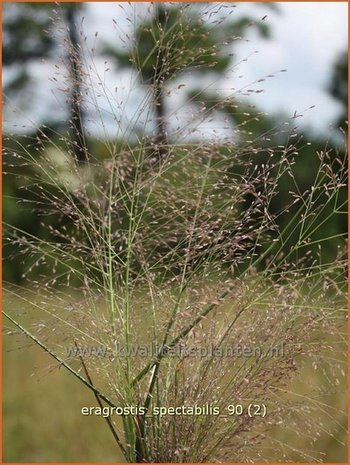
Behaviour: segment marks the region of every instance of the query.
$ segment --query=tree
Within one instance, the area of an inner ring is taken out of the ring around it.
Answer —
[[[88,159],[88,153],[87,144],[83,122],[84,120],[84,115],[82,107],[82,97],[81,88],[83,84],[83,75],[81,67],[82,63],[77,25],[77,14],[80,9],[80,5],[75,3],[68,3],[64,9],[64,14],[69,36],[68,56],[69,60],[72,85],[69,108],[70,114],[69,122],[70,122],[72,149],[74,156],[78,163],[86,162]]]
[[[30,66],[33,62],[57,57],[59,44],[56,39],[56,33],[62,22],[67,26],[68,46],[66,61],[71,78],[72,87],[67,107],[69,115],[68,120],[70,126],[72,151],[76,159],[80,162],[87,160],[87,152],[83,121],[84,116],[81,107],[81,89],[82,81],[81,62],[77,24],[77,13],[83,8],[82,4],[71,3],[61,4],[61,15],[57,15],[50,3],[6,3],[4,7],[3,28],[3,64],[5,69],[11,69],[13,76],[4,87],[4,95],[19,97],[27,92],[31,86],[37,85],[37,77],[30,74]],[[56,119],[49,121],[41,121],[42,126],[49,125],[51,129],[59,129],[60,123]]]
[[[153,91],[153,109],[156,121],[154,144],[158,159],[162,159],[167,153],[167,120],[164,88],[166,83],[186,71],[190,70],[202,78],[203,74],[225,72],[231,64],[232,48],[234,40],[244,35],[248,26],[252,24],[263,37],[269,37],[269,29],[264,21],[254,23],[250,17],[245,16],[233,21],[226,22],[222,19],[214,21],[221,23],[219,27],[212,27],[208,19],[202,18],[201,7],[193,6],[189,10],[189,5],[174,7],[156,3],[150,17],[143,22],[136,28],[133,46],[126,54],[109,45],[104,48],[105,53],[116,60],[121,67],[133,67],[137,70],[140,82],[150,86]],[[217,11],[210,14],[217,14],[222,7],[218,6]],[[188,94],[188,99],[195,100]]]
[[[338,119],[336,124],[341,127],[345,128],[345,122],[347,119],[348,86],[348,59],[347,52],[343,52],[338,58],[334,66],[330,82],[328,89],[331,95],[340,103],[342,107],[341,114]]]
[[[50,13],[52,9],[51,5],[46,3],[41,4],[35,3],[17,3],[11,2],[3,4],[3,46],[2,59],[4,71],[11,70],[8,76],[4,83],[3,90],[5,96],[20,98],[34,85],[34,81],[30,75],[29,69],[31,64],[36,61],[51,57],[55,52],[55,41],[52,34],[47,32],[52,29],[52,22],[50,18]]]

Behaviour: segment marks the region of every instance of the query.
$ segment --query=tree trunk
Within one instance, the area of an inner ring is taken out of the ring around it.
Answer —
[[[164,71],[164,65],[163,58],[164,58],[162,49],[160,49],[158,55],[157,64],[157,68],[155,72],[155,77],[153,85],[154,87],[154,104],[156,119],[155,152],[156,150],[157,161],[161,161],[168,155],[168,146],[166,126],[166,113],[163,88],[165,80]],[[165,23],[166,19],[163,8],[158,4],[155,5],[156,11],[156,15],[157,28],[165,27]]]
[[[66,5],[66,18],[68,29],[70,45],[69,43],[69,56],[70,70],[72,82],[72,86],[70,102],[70,115],[69,120],[71,127],[71,145],[74,156],[78,163],[83,163],[88,161],[88,153],[83,123],[84,117],[81,105],[82,100],[81,87],[82,81],[81,60],[78,34],[76,24],[76,11],[77,7],[73,4]]]

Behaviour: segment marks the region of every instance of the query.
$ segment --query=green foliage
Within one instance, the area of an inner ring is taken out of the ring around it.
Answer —
[[[138,26],[135,35],[134,41],[135,45],[129,54],[121,53],[110,47],[105,47],[105,53],[117,59],[120,66],[128,67],[132,64],[140,74],[141,79],[143,83],[149,84],[160,79],[167,80],[178,75],[181,70],[209,68],[215,71],[224,71],[228,66],[231,60],[219,51],[218,37],[211,33],[210,28],[196,14],[184,15],[182,8],[164,8],[161,4],[156,6],[155,17]]]
[[[22,95],[26,97],[26,92],[37,85],[37,76],[33,76],[31,69],[32,63],[40,63],[44,60],[60,60],[60,41],[59,37],[62,32],[62,27],[68,30],[70,37],[77,37],[75,14],[83,9],[85,4],[67,3],[56,4],[57,10],[53,9],[53,4],[48,2],[37,3],[25,2],[21,3],[7,2],[3,7],[3,51],[2,56],[4,69],[11,71],[3,89],[5,98],[17,98]],[[47,122],[51,129],[62,130],[62,122],[57,120],[56,112],[51,112],[50,116],[46,116],[47,121],[39,122],[43,127]],[[67,99],[68,108],[72,107],[72,99]],[[76,82],[71,82],[71,87],[76,86]],[[72,51],[68,50],[66,55],[70,56]],[[30,99],[27,106],[31,109]],[[79,78],[76,72],[75,81]],[[72,45],[77,48],[77,43]],[[72,69],[72,59],[70,65]]]
[[[134,66],[138,72],[142,82],[147,85],[159,80],[165,81],[178,76],[181,71],[220,72],[227,70],[231,62],[231,58],[226,52],[228,45],[232,46],[233,42],[246,33],[248,26],[252,25],[252,19],[246,16],[234,21],[222,23],[220,27],[211,27],[201,18],[199,10],[193,10],[184,14],[185,7],[165,7],[161,4],[156,4],[154,18],[148,19],[137,27],[134,39],[134,45],[129,53],[123,53],[108,44],[104,48],[104,53],[117,60],[118,66],[125,67]],[[270,37],[270,30],[266,23],[258,22],[253,24],[262,37],[266,38]]]
[[[27,64],[34,59],[41,59],[49,56],[52,52],[55,43],[52,35],[47,32],[51,29],[52,23],[50,16],[52,12],[52,3],[28,3],[19,4],[11,2],[3,6],[3,60],[3,66],[9,66],[15,64],[23,65]]]
[[[336,61],[329,86],[329,91],[334,98],[341,104],[342,108],[342,112],[338,120],[337,124],[340,126],[345,128],[345,121],[347,121],[347,115],[348,93],[348,56],[347,52],[343,52]]]

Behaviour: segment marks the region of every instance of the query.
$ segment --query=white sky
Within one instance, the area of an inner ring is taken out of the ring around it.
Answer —
[[[280,75],[264,87],[267,91],[256,96],[256,102],[271,112],[280,109],[291,113],[305,109],[312,105],[316,106],[315,110],[305,113],[304,122],[316,129],[324,130],[339,112],[339,107],[326,91],[330,76],[330,71],[339,54],[347,48],[347,2],[287,2],[280,3],[281,15],[268,13],[268,19],[273,35],[273,40],[259,42],[259,52],[247,65],[245,71],[246,75],[253,79],[260,74],[265,74],[281,68],[286,68],[287,72]]]

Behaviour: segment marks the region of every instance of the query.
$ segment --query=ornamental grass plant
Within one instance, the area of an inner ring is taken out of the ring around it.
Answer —
[[[306,166],[312,166],[312,182],[306,185],[300,170],[307,141],[299,131],[296,115],[275,124],[268,130],[248,129],[266,116],[239,99],[259,91],[261,79],[241,89],[230,90],[231,82],[219,69],[239,67],[228,59],[229,45],[239,37],[226,36],[219,5],[203,4],[195,15],[194,6],[173,4],[163,7],[143,4],[146,20],[140,21],[136,4],[128,7],[135,34],[119,57],[119,63],[132,63],[131,85],[126,100],[121,89],[108,89],[105,77],[115,58],[107,60],[102,74],[93,51],[80,32],[80,44],[65,40],[66,69],[58,61],[55,79],[73,109],[67,133],[44,126],[26,135],[6,134],[4,145],[4,177],[11,201],[41,224],[38,234],[8,221],[5,214],[4,252],[7,260],[22,264],[23,274],[20,283],[4,283],[6,331],[10,334],[22,332],[93,393],[91,404],[82,414],[101,414],[126,462],[262,462],[270,459],[263,445],[272,440],[271,428],[286,428],[315,442],[321,432],[333,437],[338,428],[331,408],[318,400],[324,392],[335,396],[343,384],[346,340],[345,240],[342,234],[333,234],[331,226],[344,216],[346,175],[344,151],[327,147],[310,155]],[[204,70],[213,70],[210,83],[174,108],[179,92]],[[307,382],[299,377],[306,365],[319,373],[322,382],[308,393]],[[297,450],[301,461],[322,461],[322,451]],[[100,129],[98,142],[93,143],[88,113],[94,108],[94,125]],[[289,461],[289,445],[275,442],[281,462]],[[105,119],[114,121],[117,136],[111,136]],[[219,99],[212,94],[225,81],[227,86]],[[303,384],[303,391],[293,390],[296,381]]]

